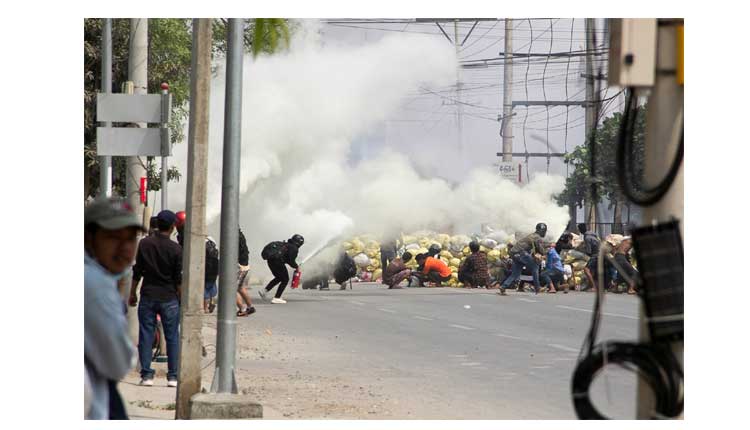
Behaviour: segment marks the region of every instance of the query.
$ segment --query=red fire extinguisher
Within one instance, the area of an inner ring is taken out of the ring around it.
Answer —
[[[295,289],[299,287],[300,280],[301,276],[301,272],[298,267],[294,272],[291,285],[291,289]]]

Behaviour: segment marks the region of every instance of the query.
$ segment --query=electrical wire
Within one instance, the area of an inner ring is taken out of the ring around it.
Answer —
[[[616,161],[618,182],[621,190],[627,199],[641,206],[651,206],[659,202],[670,189],[679,171],[682,164],[684,149],[684,119],[681,111],[678,118],[680,124],[679,141],[677,152],[665,177],[654,186],[646,187],[642,182],[637,184],[636,180],[632,178],[633,170],[631,157],[633,153],[633,141],[637,119],[637,99],[635,90],[630,87],[624,114],[622,120],[617,142]]]

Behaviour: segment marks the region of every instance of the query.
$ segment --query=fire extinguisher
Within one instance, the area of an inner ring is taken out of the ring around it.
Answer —
[[[301,275],[301,272],[298,267],[294,272],[291,285],[291,289],[295,289],[299,287]]]

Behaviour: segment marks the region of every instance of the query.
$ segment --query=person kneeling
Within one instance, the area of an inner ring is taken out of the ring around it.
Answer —
[[[417,263],[422,267],[421,271],[416,274],[422,283],[427,279],[435,283],[435,287],[442,287],[442,282],[446,282],[451,279],[452,273],[450,269],[444,262],[439,259],[422,254],[418,254],[416,258]]]
[[[383,272],[382,282],[384,285],[388,285],[388,289],[402,289],[399,284],[411,274],[411,270],[406,267],[405,263],[411,260],[412,256],[409,252],[404,252],[401,258],[396,258],[391,261]]]

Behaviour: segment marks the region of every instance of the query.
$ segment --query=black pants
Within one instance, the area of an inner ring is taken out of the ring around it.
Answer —
[[[289,275],[286,266],[284,262],[280,260],[268,260],[268,266],[270,270],[274,277],[265,288],[268,292],[275,287],[278,283],[279,286],[275,295],[276,298],[281,298],[282,294],[287,285],[289,281]]]

